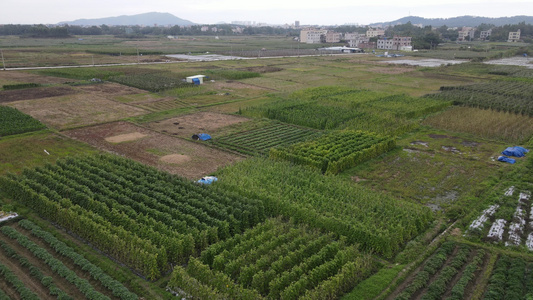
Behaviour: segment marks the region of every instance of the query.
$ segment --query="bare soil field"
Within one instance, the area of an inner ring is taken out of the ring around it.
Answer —
[[[231,154],[202,145],[201,142],[192,142],[157,132],[125,122],[112,123],[77,129],[63,132],[68,136],[74,139],[86,142],[104,151],[115,153],[158,168],[173,174],[177,174],[192,179],[198,179],[215,171],[220,167],[230,164],[243,159],[243,157]],[[119,143],[110,143],[105,139],[119,136],[128,134],[133,134],[137,135],[142,134],[147,136],[140,139],[132,140]]]
[[[135,94],[146,93],[146,91],[135,88],[122,85],[115,83],[111,83],[107,82],[105,83],[86,85],[77,86],[76,88],[86,93],[97,94],[101,95],[102,94],[113,96],[118,96]]]
[[[160,132],[169,133],[180,137],[191,138],[192,135],[200,133],[207,133],[211,135],[221,128],[227,126],[234,124],[248,121],[249,119],[241,116],[229,115],[212,112],[201,112],[193,114],[185,115],[165,120],[153,122],[148,124],[148,127]]]
[[[140,139],[147,136],[146,135],[139,132],[132,132],[134,133],[124,134],[123,134],[111,137],[105,138],[106,141],[112,143],[119,143],[123,142],[132,141]]]
[[[23,72],[11,71],[7,71],[5,72],[0,72],[0,85],[18,83],[27,83],[50,84],[56,84],[63,83],[69,79],[49,76],[42,76]]]
[[[49,126],[60,130],[70,128],[84,126],[101,123],[115,121],[123,118],[140,115],[147,112],[143,109],[107,99],[103,96],[92,94],[76,94],[74,95],[39,99],[39,101],[31,100],[19,101],[10,103],[9,106],[16,108],[25,113],[28,114]]]
[[[44,87],[24,89],[14,90],[0,91],[0,103],[4,103],[17,101],[24,100],[30,100],[54,97],[70,95],[78,93],[77,90],[67,86],[57,86],[55,87]]]

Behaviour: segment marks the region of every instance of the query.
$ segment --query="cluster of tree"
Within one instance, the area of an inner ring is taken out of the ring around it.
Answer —
[[[450,28],[446,25],[436,28],[431,26],[419,27],[409,23],[394,26],[389,28],[385,31],[385,35],[391,37],[395,35],[402,36],[411,36],[414,48],[421,49],[429,49],[444,41],[456,41],[459,35],[459,31],[463,29],[462,27],[454,28]],[[521,39],[525,42],[529,42],[533,41],[533,25],[522,22],[518,24],[512,25],[497,26],[489,24],[482,24],[475,28],[474,39],[479,39],[481,31],[492,30],[489,41],[507,41],[509,32],[521,31]]]
[[[521,22],[521,23],[513,25],[506,25],[498,27],[493,26],[485,24],[482,24],[486,27],[493,30],[492,31],[490,38],[491,41],[507,41],[509,32],[515,32],[520,30],[521,34],[521,39],[525,42],[529,43],[533,41],[533,24],[526,24],[525,22]],[[480,30],[485,30],[487,29],[480,29],[481,26],[477,28],[476,34],[479,34]]]
[[[55,27],[50,27],[42,25],[6,25],[0,26],[0,36],[5,35],[14,35],[23,37],[46,38],[65,38],[77,35],[113,35],[121,37],[141,37],[145,35],[187,35],[191,36],[204,35],[231,35],[235,34],[254,35],[258,34],[271,35],[299,36],[299,30],[294,28],[286,28],[269,26],[257,27],[250,27],[226,24],[162,27],[120,26],[109,26],[105,25],[88,27],[68,25]]]
[[[55,27],[48,27],[44,25],[6,25],[0,26],[0,35],[15,35],[23,37],[54,38],[65,38],[77,35],[113,35],[119,37],[131,37],[138,38],[147,35],[186,35],[190,36],[209,35],[274,35],[299,36],[300,29],[269,26],[255,27],[230,24],[218,24],[212,25],[175,26],[171,27],[113,26],[102,25],[89,27],[68,25]],[[456,41],[461,27],[450,28],[445,25],[437,28],[431,26],[419,27],[409,22],[388,28],[385,32],[385,36],[391,37],[395,35],[412,37],[413,47],[419,49],[430,49],[444,41]],[[489,24],[482,24],[475,29],[474,39],[479,38],[481,31],[492,29],[490,41],[507,41],[508,33],[520,29],[523,42],[529,42],[533,41],[533,25],[522,22],[514,25],[497,26]],[[370,28],[366,27],[348,25],[327,28],[340,33],[350,33],[355,32],[364,33]]]

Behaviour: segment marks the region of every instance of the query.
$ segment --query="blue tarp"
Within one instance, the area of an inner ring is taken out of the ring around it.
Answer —
[[[505,162],[507,162],[511,164],[513,164],[517,161],[514,159],[503,156],[499,156],[498,159],[498,161]]]
[[[525,154],[529,152],[529,150],[525,148],[517,146],[513,147],[509,147],[505,149],[502,153],[504,155],[508,156],[521,157],[525,156]]]
[[[200,140],[205,141],[211,139],[211,136],[209,134],[201,133],[200,134],[196,134],[192,136],[192,139],[195,140]]]
[[[217,181],[218,179],[217,177],[213,176],[208,176],[204,177],[197,181],[198,183],[205,184],[210,184]]]

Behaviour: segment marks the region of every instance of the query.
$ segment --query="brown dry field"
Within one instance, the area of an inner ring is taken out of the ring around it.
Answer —
[[[127,95],[146,93],[146,91],[139,89],[122,85],[115,83],[108,82],[104,83],[87,85],[82,85],[75,87],[85,93],[100,95],[106,95],[111,97]]]
[[[42,76],[23,72],[9,71],[4,72],[0,72],[0,85],[18,83],[27,83],[50,84],[58,84],[63,83],[69,81],[69,79],[62,78],[49,76]]]
[[[211,135],[216,133],[218,129],[234,124],[249,121],[249,119],[241,116],[229,115],[212,112],[201,112],[192,114],[180,116],[162,121],[158,121],[147,124],[148,127],[157,131],[167,133],[185,138],[191,138],[192,135],[200,133],[206,133]]]
[[[128,117],[137,116],[147,112],[143,109],[113,101],[101,96],[82,94],[75,95],[40,99],[39,101],[29,100],[13,102],[8,105],[14,107],[25,113],[30,115],[50,127],[61,130],[71,128],[114,121]]]
[[[154,166],[169,173],[176,174],[192,179],[197,179],[214,172],[219,168],[243,159],[243,157],[208,147],[198,142],[188,141],[157,132],[125,122],[111,123],[76,129],[64,132],[67,136],[87,143],[101,150],[121,155],[148,165]],[[125,136],[133,133],[141,138],[118,143],[112,143],[105,140],[119,136]]]
[[[113,83],[105,83],[99,84],[72,87],[62,86],[45,88],[53,91],[58,90],[64,91],[62,95],[47,95],[43,97],[39,92],[40,88],[0,92],[0,102],[3,93],[9,92],[24,96],[24,100],[10,102],[8,105],[16,108],[28,114],[44,123],[48,126],[60,130],[114,121],[125,118],[140,115],[148,112],[141,108],[129,105],[113,100],[116,97],[144,92],[138,89],[123,86]]]
[[[0,91],[0,103],[6,103],[23,100],[32,100],[46,98],[62,96],[70,95],[74,94],[78,92],[77,90],[68,86],[56,86],[52,87],[43,87],[23,89],[12,90]]]

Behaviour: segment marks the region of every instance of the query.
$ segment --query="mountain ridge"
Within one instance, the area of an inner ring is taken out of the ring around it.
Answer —
[[[196,25],[196,23],[177,17],[169,13],[149,12],[150,13],[145,13],[133,15],[124,15],[111,17],[92,19],[79,19],[72,21],[59,22],[58,24],[63,24],[83,26],[87,26],[110,25],[114,26],[127,25],[133,25],[152,26],[155,24],[160,25],[174,25],[183,26]]]
[[[401,18],[394,21],[384,22],[378,22],[370,24],[368,26],[389,25],[405,24],[409,22],[413,24],[420,24],[423,26],[427,26],[440,27],[444,25],[451,27],[461,27],[465,26],[472,27],[476,27],[482,24],[491,24],[496,26],[511,25],[517,24],[524,21],[527,24],[533,24],[533,16],[527,16],[523,15],[517,16],[493,18],[487,17],[471,16],[465,15],[467,16],[461,16],[449,18],[426,18],[415,16],[410,16]]]

